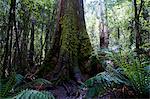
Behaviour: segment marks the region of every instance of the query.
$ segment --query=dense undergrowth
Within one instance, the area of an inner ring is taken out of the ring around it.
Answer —
[[[12,74],[12,76],[11,76],[7,79],[1,79],[0,86],[0,96],[1,98],[14,99],[54,99],[54,97],[50,92],[46,91],[39,91],[42,87],[47,85],[51,85],[51,82],[48,81],[44,79],[40,79],[40,78],[38,79],[30,80],[26,78],[19,74]]]
[[[105,51],[106,55],[105,54],[105,58],[97,55],[94,61],[97,62],[102,63],[103,60],[104,72],[99,73],[95,76],[87,80],[81,85],[80,89],[86,88],[87,92],[85,98],[103,97],[106,93],[113,90],[118,88],[119,90],[119,87],[124,86],[123,88],[129,87],[132,91],[126,90],[131,94],[132,92],[132,96],[138,98],[149,97],[150,87],[149,83],[150,81],[150,76],[149,78],[150,72],[150,59],[145,54],[139,55],[138,55],[134,52],[130,51],[126,52],[120,50],[119,52],[109,51]],[[25,77],[19,74],[13,73],[6,79],[0,79],[0,97],[2,98],[15,99],[24,99],[24,97],[30,97],[30,99],[34,98],[39,99],[54,99],[54,97],[51,92],[45,90],[47,89],[44,88],[42,89],[43,86],[52,86],[52,83],[44,79],[40,78],[34,79],[36,78]]]
[[[104,72],[102,72],[91,78],[86,81],[85,84],[88,89],[88,91],[86,95],[86,97],[100,97],[110,90],[114,90],[113,89],[118,87],[119,86],[127,86],[133,91],[129,91],[128,94],[130,96],[132,92],[132,97],[141,98],[147,98],[149,97],[150,87],[149,83],[150,81],[150,76],[149,78],[150,72],[150,59],[145,55],[144,54],[140,55],[136,55],[136,53],[131,51],[129,52],[121,51],[121,50],[118,52],[110,51],[106,51],[106,58],[107,60],[105,61],[106,67]],[[119,98],[121,97],[117,97],[115,98]],[[124,91],[124,89],[122,90]],[[126,93],[122,93],[124,94]]]

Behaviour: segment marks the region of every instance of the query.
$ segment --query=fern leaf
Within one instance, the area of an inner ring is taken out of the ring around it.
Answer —
[[[107,65],[106,69],[107,70],[103,72],[98,74],[95,76],[87,80],[85,83],[88,88],[88,91],[86,96],[88,97],[92,97],[101,95],[103,94],[112,87],[114,87],[114,85],[123,84],[130,85],[129,81],[120,73],[116,70],[111,67],[108,67]]]
[[[0,85],[0,98],[5,97],[8,95],[15,84],[16,82],[15,75],[12,75],[7,82],[6,78],[5,80],[2,80],[1,78]]]
[[[13,97],[12,97],[8,99],[55,99],[53,95],[49,92],[45,91],[39,91],[26,89],[26,90],[21,91],[19,94]]]
[[[40,79],[36,79],[32,81],[21,86],[19,86],[14,90],[18,91],[23,90],[29,88],[31,88],[36,85],[42,85],[40,84],[45,85],[49,85],[53,84],[49,81],[45,79],[39,78]]]

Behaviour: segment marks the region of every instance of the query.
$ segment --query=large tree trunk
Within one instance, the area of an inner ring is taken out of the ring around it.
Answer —
[[[82,70],[85,70],[84,63],[84,62],[88,60],[90,53],[92,48],[91,47],[90,41],[87,33],[86,30],[84,17],[83,0],[59,0],[59,6],[57,18],[56,29],[54,38],[53,42],[53,46],[52,48],[46,56],[45,61],[45,65],[48,66],[52,66],[50,67],[54,69],[51,70],[53,76],[52,78],[60,79],[63,80],[70,79],[70,77],[74,76],[77,81],[81,81],[81,72],[85,72]]]

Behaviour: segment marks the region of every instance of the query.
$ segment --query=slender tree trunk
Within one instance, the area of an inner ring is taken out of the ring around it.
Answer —
[[[41,31],[42,29],[40,40],[40,47],[41,45],[40,54],[40,67],[42,63],[43,53],[43,36],[44,28],[44,24],[42,22],[42,26]]]
[[[118,32],[117,31],[118,41],[120,38],[120,30],[119,26],[117,30]]]
[[[105,6],[106,6],[106,4],[105,0],[100,0],[100,47],[103,48],[108,48],[109,40],[108,28],[107,15],[107,10]]]
[[[5,78],[5,70],[7,69],[12,70],[8,68],[11,66],[11,56],[12,42],[13,30],[13,26],[14,22],[15,22],[13,17],[15,16],[15,12],[16,0],[11,0],[10,8],[9,13],[9,17],[8,28],[7,32],[6,43],[4,51],[4,56],[3,67],[2,74],[2,78]]]
[[[18,68],[17,69],[18,73],[23,74],[25,74],[25,68],[28,68],[29,64],[28,66],[28,60],[27,62],[28,56],[27,57],[28,49],[28,44],[29,40],[28,42],[29,31],[30,21],[29,22],[30,18],[29,10],[23,10],[23,16],[25,17],[22,17],[23,22],[22,33],[21,46],[20,50],[21,49],[20,53],[21,51],[21,60],[20,58],[21,62],[21,65],[16,67]],[[27,9],[26,5],[22,4],[21,5],[22,9]]]
[[[49,55],[47,53],[49,48],[53,47],[52,46],[51,44],[53,35],[54,33],[53,34],[53,29],[51,29],[55,27],[53,25],[54,23],[55,18],[54,20],[54,18],[56,9],[55,11],[55,7],[54,6],[53,13],[51,14],[49,14],[49,18],[51,15],[51,19],[50,17],[49,20],[46,26],[46,30],[45,39],[45,55]],[[55,4],[55,6],[56,6],[56,5]]]
[[[33,18],[32,22],[31,33],[30,40],[30,44],[29,57],[29,64],[30,68],[34,67],[34,31],[35,33],[34,27],[35,21],[34,23],[35,20]]]
[[[141,39],[140,30],[140,21],[139,17],[143,6],[143,0],[141,0],[139,10],[138,9],[137,0],[133,0],[134,5],[135,19],[134,17],[135,22],[134,33],[135,31],[136,39],[136,50],[139,50],[139,47],[141,43]]]
[[[49,22],[48,25],[47,24],[46,28],[45,41],[45,53],[47,56],[48,47],[49,43],[48,45],[49,41],[48,43],[50,30],[49,27]]]
[[[13,16],[14,20],[13,18],[14,22],[14,26],[15,38],[15,44],[14,45],[15,49],[14,56],[12,62],[13,62],[13,66],[15,66],[16,67],[21,65],[21,59],[20,61],[21,57],[21,54],[20,56],[21,53],[20,54],[19,41],[19,34],[17,29],[16,18],[16,12],[14,7],[14,12]]]

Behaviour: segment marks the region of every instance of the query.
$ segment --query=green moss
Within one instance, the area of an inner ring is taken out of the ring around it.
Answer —
[[[73,54],[73,55],[78,56],[78,55],[83,57],[88,57],[90,55],[91,51],[91,46],[89,38],[87,33],[83,26],[81,26],[81,28],[79,23],[80,23],[78,18],[79,18],[74,8],[72,7],[74,5],[71,5],[71,7],[70,8],[66,10],[66,12],[62,18],[61,17],[62,30],[62,34],[61,38],[62,44],[62,48],[66,51]]]

